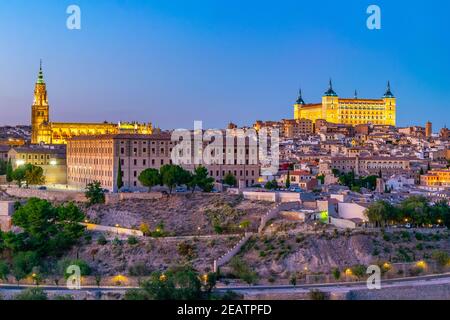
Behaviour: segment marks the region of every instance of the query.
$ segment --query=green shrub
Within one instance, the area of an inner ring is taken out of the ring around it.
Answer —
[[[127,242],[129,245],[135,245],[139,243],[139,239],[138,241],[137,237],[133,236],[129,236],[131,237],[128,237]]]
[[[230,264],[231,269],[233,270],[233,274],[237,277],[243,280],[249,284],[254,284],[258,281],[258,276],[256,272],[252,271],[252,269],[242,260],[238,257],[236,256],[231,259]]]
[[[97,244],[101,245],[105,245],[107,244],[107,240],[103,234],[102,235],[101,234],[97,240]]]
[[[432,254],[432,259],[436,261],[436,262],[440,267],[444,267],[448,265],[450,262],[450,258],[448,253],[444,251],[434,251]]]
[[[43,289],[35,287],[31,288],[28,288],[24,290],[23,290],[18,294],[15,296],[15,300],[31,301],[34,300],[48,300],[48,297],[46,293]]]
[[[341,273],[339,269],[340,268],[335,268],[332,270],[332,274],[335,279],[335,280],[339,280],[341,275]]]
[[[311,289],[308,295],[308,296],[310,300],[328,300],[328,295],[325,293],[317,289],[313,289],[312,291]]]

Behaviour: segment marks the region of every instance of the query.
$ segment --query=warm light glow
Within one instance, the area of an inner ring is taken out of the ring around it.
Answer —
[[[423,261],[420,261],[416,263],[416,266],[420,268],[425,269],[427,266],[426,262],[422,260]]]
[[[203,274],[205,275],[201,275],[203,276],[201,277],[204,283],[206,283],[208,280],[208,275],[207,274]]]
[[[53,159],[51,160],[50,161],[50,165],[54,166],[57,165],[57,161]]]
[[[387,262],[386,262],[383,264],[383,268],[387,270],[391,269],[391,264]]]
[[[25,164],[26,163],[25,160],[19,159],[20,160],[16,160],[16,164],[17,166],[21,166]]]
[[[116,284],[122,284],[126,282],[127,281],[127,277],[123,275],[120,274],[118,275],[113,278],[113,282]]]
[[[348,276],[352,276],[353,274],[352,270],[349,268],[348,267],[345,271],[345,275]]]
[[[165,274],[161,274],[159,278],[160,281],[166,281],[167,279],[166,275]]]

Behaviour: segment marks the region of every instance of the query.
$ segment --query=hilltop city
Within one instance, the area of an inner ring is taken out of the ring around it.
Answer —
[[[180,154],[185,156],[181,162],[175,157],[184,140],[174,139],[175,128],[168,130],[154,127],[151,123],[126,122],[68,123],[54,121],[41,62],[36,81],[29,125],[0,127],[0,295],[7,299],[36,296],[47,299],[162,299],[169,298],[338,299],[419,298],[423,296],[450,299],[441,276],[450,270],[449,246],[450,208],[450,129],[436,128],[429,121],[420,126],[397,127],[397,114],[405,109],[397,103],[392,83],[380,84],[380,98],[361,98],[356,91],[351,98],[340,97],[330,80],[320,103],[305,103],[300,89],[293,106],[286,108],[286,119],[258,120],[244,128],[231,123],[218,132],[227,133],[227,139],[205,139],[208,130],[200,130],[201,141],[189,140]],[[390,279],[389,287],[369,291],[365,283],[368,266],[378,267],[382,281]],[[269,157],[275,157],[276,169],[271,174],[264,170],[260,137],[267,132]],[[57,290],[72,274],[66,267],[78,265],[81,275],[73,281],[79,288],[68,288],[64,297]],[[177,278],[181,274],[191,280],[188,290],[181,291]],[[156,289],[158,282],[174,285],[169,293]],[[199,150],[212,157],[213,161],[195,160]],[[351,283],[345,290],[338,287],[341,282]],[[277,285],[286,285],[284,290],[270,290]],[[83,290],[83,286],[98,287],[95,291]],[[194,138],[197,131],[193,130],[187,133]]]

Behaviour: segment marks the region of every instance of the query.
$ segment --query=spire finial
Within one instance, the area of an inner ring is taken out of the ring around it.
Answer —
[[[325,92],[325,96],[337,96],[336,92],[333,89],[332,83],[332,79],[330,77],[329,83],[329,87],[327,91]]]
[[[299,95],[297,100],[296,103],[300,105],[304,105],[305,103],[302,97],[302,90],[303,89],[299,88]]]
[[[394,96],[391,90],[390,80],[388,80],[386,92],[383,97],[386,98],[394,98]]]
[[[44,80],[43,72],[42,67],[42,59],[40,59],[40,64],[38,76],[37,83],[39,84],[43,84],[45,83]]]
[[[354,97],[356,99],[358,99],[358,94],[356,89],[355,88]]]

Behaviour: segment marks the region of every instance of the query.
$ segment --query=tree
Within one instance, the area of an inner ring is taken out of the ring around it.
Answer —
[[[146,223],[141,223],[139,229],[143,234],[144,236],[148,236],[152,233],[151,232],[149,225]]]
[[[289,189],[291,185],[290,178],[290,171],[288,170],[286,181],[285,185],[286,189]]]
[[[165,165],[160,168],[161,180],[162,184],[169,188],[169,193],[171,194],[174,187],[184,184],[189,184],[192,178],[190,173],[181,167],[177,165]]]
[[[365,213],[371,223],[373,223],[377,226],[384,224],[384,225],[390,220],[396,220],[396,211],[394,207],[389,203],[385,201],[378,201],[373,203],[366,209]]]
[[[399,208],[401,216],[407,218],[411,219],[414,224],[421,225],[427,225],[433,223],[433,220],[431,216],[431,209],[428,202],[427,198],[420,196],[411,196],[401,202]]]
[[[278,184],[276,180],[275,179],[271,181],[269,181],[265,184],[264,188],[268,190],[274,190],[278,189]]]
[[[17,282],[23,279],[32,272],[33,268],[39,265],[38,253],[30,251],[25,252],[20,252],[14,256],[13,261],[13,266],[12,268],[13,274]]]
[[[152,273],[149,280],[142,283],[141,290],[135,290],[126,295],[126,298],[132,298],[142,300],[152,299],[155,300],[193,300],[198,299],[202,296],[201,283],[199,277],[195,270],[188,266],[183,266],[181,267],[177,267],[170,269],[165,273],[157,272]]]
[[[237,186],[237,180],[235,176],[231,173],[229,173],[225,175],[223,182],[228,185],[233,187]]]
[[[119,157],[118,164],[117,181],[117,187],[119,191],[123,186],[123,174],[121,165],[121,161]]]
[[[450,229],[450,208],[447,201],[446,200],[442,200],[434,204],[431,209],[431,214],[435,222],[442,223],[449,229]]]
[[[435,260],[440,267],[444,267],[448,265],[450,262],[450,258],[449,254],[445,251],[441,251],[437,250],[433,252],[432,255],[433,260]]]
[[[9,159],[7,164],[6,171],[6,179],[8,183],[14,181],[13,174],[12,160],[10,159]]]
[[[9,273],[10,272],[8,264],[5,262],[0,260],[0,280],[7,280]]]
[[[86,186],[86,190],[85,195],[88,200],[89,205],[100,204],[105,202],[105,198],[104,191],[101,187],[101,183],[97,181],[93,181],[95,182],[90,183]]]
[[[22,228],[22,233],[10,235],[12,243],[16,242],[16,250],[30,250],[36,253],[40,256],[59,255],[72,246],[84,233],[85,227],[80,224],[84,219],[86,215],[76,206],[72,203],[65,204],[55,208],[49,201],[34,198],[30,198],[26,204],[19,207],[17,211],[13,214],[12,221],[14,225]]]
[[[12,180],[16,182],[20,189],[21,186],[22,187],[24,180],[25,182],[27,169],[25,165],[24,165],[15,169],[12,173]]]
[[[323,174],[321,174],[317,176],[317,178],[321,183],[323,186],[325,183],[325,175]]]
[[[153,187],[161,184],[161,176],[158,170],[156,169],[149,168],[141,172],[138,178],[138,179],[142,185],[148,187],[150,192],[152,188]]]
[[[192,192],[194,192],[195,188],[198,187],[204,192],[210,192],[213,190],[214,182],[214,178],[208,176],[208,169],[203,166],[199,166],[195,169],[194,174],[193,174],[189,184],[190,188],[192,188]]]
[[[32,165],[28,165],[26,166],[25,177],[26,184],[27,186],[32,185],[41,185],[45,183],[45,179],[42,167]]]
[[[77,266],[80,268],[80,275],[83,276],[88,276],[90,275],[92,270],[91,269],[89,265],[86,261],[79,259],[72,260],[66,258],[59,261],[57,266],[58,272],[62,277],[63,275],[65,279],[69,278],[72,274],[68,273],[67,272],[68,267],[72,265]]]
[[[2,159],[0,159],[0,175],[4,175],[6,174],[7,166],[7,162]]]

